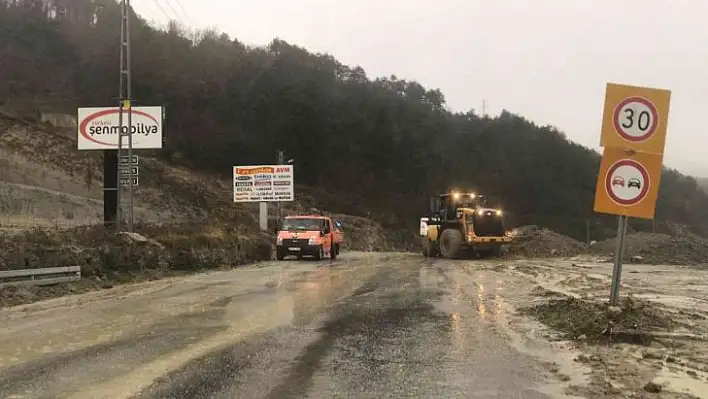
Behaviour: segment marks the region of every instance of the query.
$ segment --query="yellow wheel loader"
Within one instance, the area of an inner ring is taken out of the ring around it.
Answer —
[[[486,200],[484,196],[471,193],[463,193],[453,192],[442,194],[436,198],[431,198],[430,215],[421,219],[420,235],[422,236],[423,255],[427,257],[435,257],[439,256],[450,259],[479,255],[501,256],[503,245],[512,242],[512,236],[505,230],[503,210],[486,207]]]

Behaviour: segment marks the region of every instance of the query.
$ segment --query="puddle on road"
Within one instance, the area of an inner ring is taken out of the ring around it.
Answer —
[[[589,374],[591,369],[575,361],[577,354],[564,343],[550,343],[535,336],[534,332],[545,327],[539,323],[516,316],[514,305],[508,301],[523,299],[524,288],[517,285],[526,283],[509,278],[501,280],[494,274],[488,275],[471,270],[463,270],[467,276],[453,269],[445,271],[454,288],[438,305],[439,309],[451,314],[454,348],[459,351],[464,349],[463,330],[472,328],[487,334],[492,333],[499,342],[495,344],[509,349],[514,355],[516,367],[529,371],[528,381],[534,380],[534,374],[539,372],[536,368],[539,359],[544,365],[543,369],[549,379],[537,380],[535,385],[540,392],[555,398],[582,398],[566,392],[570,386],[585,386],[590,383]],[[493,339],[485,334],[484,339]]]
[[[45,357],[3,370],[0,380],[0,393],[28,394],[31,398],[40,393],[62,396],[80,389],[85,386],[106,381],[113,377],[130,371],[134,366],[171,352],[178,348],[186,347],[221,331],[225,330],[226,326],[214,324],[214,320],[220,320],[223,316],[223,310],[211,309],[204,312],[183,315],[167,322],[162,321],[117,340],[62,354],[49,354]],[[119,361],[105,361],[105,359],[119,359]]]

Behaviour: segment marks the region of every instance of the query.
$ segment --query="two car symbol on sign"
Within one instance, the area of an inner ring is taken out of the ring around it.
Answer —
[[[641,189],[641,183],[639,179],[635,178],[630,178],[628,182],[627,183],[627,187],[629,188],[634,187],[638,189]],[[612,186],[614,186],[618,185],[624,187],[625,187],[625,182],[624,178],[620,176],[617,176],[613,178],[612,182]]]

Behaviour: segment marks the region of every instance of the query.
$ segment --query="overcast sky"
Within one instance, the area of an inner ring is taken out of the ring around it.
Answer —
[[[276,36],[314,51],[330,53],[346,64],[362,66],[371,77],[395,74],[400,78],[416,80],[425,86],[442,90],[451,109],[458,110],[476,109],[480,113],[485,103],[487,114],[497,115],[503,108],[520,114],[537,123],[554,125],[576,142],[598,149],[605,83],[610,82],[671,89],[672,99],[664,164],[690,174],[708,176],[707,132],[708,106],[708,0],[290,0],[132,0],[133,7],[147,19],[161,26],[171,17],[195,28],[214,27],[248,44],[266,44]]]

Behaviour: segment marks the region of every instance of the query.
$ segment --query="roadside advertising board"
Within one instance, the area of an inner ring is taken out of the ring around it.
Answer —
[[[233,166],[234,202],[238,203],[259,202],[277,202],[294,201],[294,170],[293,165],[257,165],[253,166]]]
[[[120,107],[88,107],[86,108],[78,108],[77,119],[78,130],[77,134],[78,150],[107,150],[118,149],[119,134],[120,128],[119,119]],[[132,112],[132,126],[130,130],[132,134],[132,149],[161,149],[163,145],[163,106],[133,106],[131,110],[123,109],[123,131],[125,135],[123,139],[122,148],[128,148],[128,112]]]

